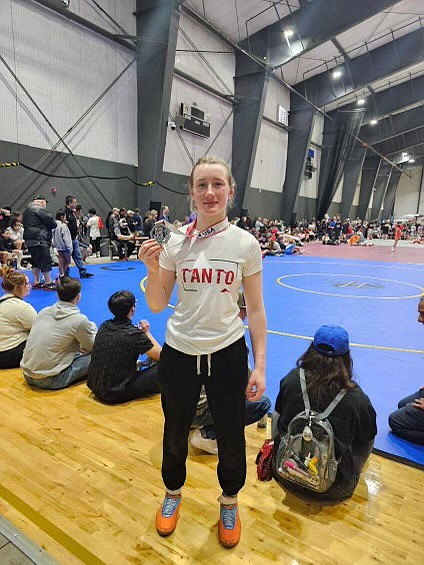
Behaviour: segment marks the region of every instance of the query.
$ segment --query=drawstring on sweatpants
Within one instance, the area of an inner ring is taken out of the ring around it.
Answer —
[[[211,354],[207,354],[207,361],[208,371],[207,376],[210,377],[211,375]],[[197,355],[197,375],[201,375],[201,359],[202,355]]]

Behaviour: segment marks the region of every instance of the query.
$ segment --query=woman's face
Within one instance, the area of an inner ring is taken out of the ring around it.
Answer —
[[[229,200],[233,198],[234,194],[234,190],[230,185],[228,177],[228,172],[221,164],[201,164],[196,167],[193,174],[193,182],[190,191],[191,196],[196,208],[196,212],[198,216],[218,220],[225,217]]]
[[[31,285],[27,276],[25,276],[25,284],[21,286],[16,286],[14,289],[13,294],[18,297],[23,299],[24,298],[29,295],[31,289]]]

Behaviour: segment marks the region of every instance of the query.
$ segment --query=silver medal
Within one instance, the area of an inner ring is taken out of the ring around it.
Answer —
[[[156,222],[152,229],[150,234],[152,239],[154,239],[158,244],[163,245],[169,241],[171,237],[171,231],[164,221]]]

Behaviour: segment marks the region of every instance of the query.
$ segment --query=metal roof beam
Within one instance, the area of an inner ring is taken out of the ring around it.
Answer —
[[[398,136],[415,130],[424,126],[424,104],[396,114],[391,115],[384,119],[379,121],[376,125],[366,125],[361,128],[359,135],[368,145],[374,145]]]
[[[387,89],[377,92],[373,91],[373,96],[369,100],[369,104],[363,106],[366,111],[363,127],[364,129],[372,118],[383,119],[393,114],[407,110],[424,102],[424,75],[410,79],[395,86],[388,85]],[[356,103],[352,103],[338,107],[346,110],[358,107]],[[329,115],[336,114],[333,110]]]
[[[342,71],[341,77],[336,79],[332,77],[332,71],[327,71],[304,81],[296,85],[295,89],[316,105],[322,108],[349,94],[366,87],[371,84],[389,77],[399,72],[423,61],[424,57],[424,34],[422,29],[420,28],[355,58],[350,60],[347,67],[343,73],[343,65],[337,68]]]
[[[78,24],[85,28],[98,34],[136,53],[137,48],[132,44],[99,26],[83,18],[74,12],[62,6],[57,2],[53,0],[33,0],[33,1]]]
[[[424,127],[415,130],[395,137],[378,144],[374,146],[379,152],[386,156],[406,151],[424,143]]]
[[[373,0],[369,2],[352,2],[352,0],[315,0],[310,3],[303,3],[300,8],[283,18],[267,27],[270,33],[270,54],[268,62],[272,67],[279,67],[293,59],[330,40],[334,37],[362,22],[374,15],[397,4],[400,0]],[[253,34],[241,43],[242,48],[250,51],[250,42],[257,34]],[[284,33],[287,29],[294,33],[291,37],[286,37]],[[261,30],[257,33],[261,33],[265,30]],[[256,55],[253,49],[252,54]]]

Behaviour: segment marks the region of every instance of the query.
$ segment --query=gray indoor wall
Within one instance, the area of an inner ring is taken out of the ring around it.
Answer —
[[[330,217],[332,217],[339,214],[340,210],[340,203],[334,202],[332,202],[327,212]]]
[[[190,201],[188,195],[188,176],[165,172],[160,175],[159,181],[163,187],[157,184],[150,188],[142,188],[138,189],[138,207],[144,211],[148,210],[150,206],[150,201],[160,202],[162,206],[169,205],[171,220],[183,220],[185,216],[190,214]]]
[[[307,198],[302,196],[298,196],[295,209],[296,217],[297,221],[304,219],[309,220],[316,216],[316,198]]]
[[[358,214],[358,206],[352,206],[350,212],[350,218],[352,219],[356,219]]]
[[[43,176],[29,171],[20,166],[9,168],[0,168],[0,205],[22,210],[31,201],[33,196],[37,194],[44,194],[49,201],[48,206],[49,211],[54,212],[59,208],[63,207],[66,195],[73,194],[86,212],[91,207],[96,208],[97,212],[104,218],[112,206],[128,208],[134,208],[137,204],[137,192],[142,189],[136,186],[128,180],[114,180],[86,179],[80,180],[60,179]],[[83,174],[79,164],[91,174],[109,177],[116,177],[127,176],[136,180],[136,168],[128,165],[84,157],[75,158],[68,154],[53,152],[37,169],[58,175],[73,176],[78,176]],[[2,162],[19,161],[35,168],[35,164],[41,159],[45,157],[47,152],[41,149],[0,141],[0,153]],[[57,189],[54,194],[51,189]]]
[[[254,216],[265,217],[272,219],[276,219],[280,217],[281,203],[281,193],[280,193],[257,189],[252,187],[249,191],[246,191],[244,202],[244,207],[248,209],[248,215],[253,218]]]

